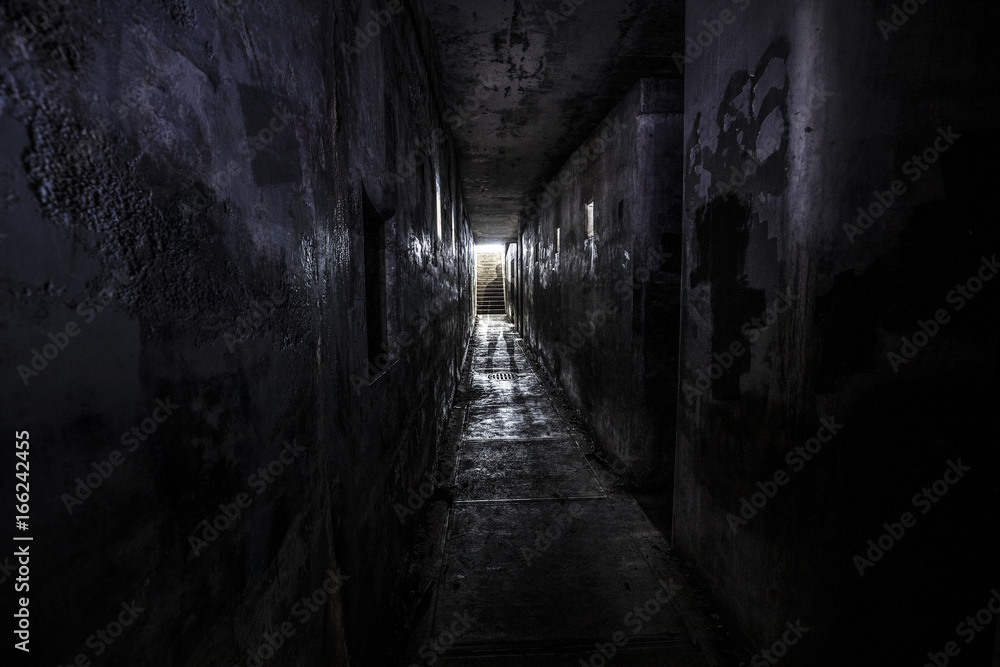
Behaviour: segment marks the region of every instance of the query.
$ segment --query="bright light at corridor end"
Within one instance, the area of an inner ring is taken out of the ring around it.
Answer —
[[[490,253],[488,254],[503,253],[504,251],[504,244],[495,244],[485,245],[479,244],[481,245],[476,245],[476,254],[483,254]]]

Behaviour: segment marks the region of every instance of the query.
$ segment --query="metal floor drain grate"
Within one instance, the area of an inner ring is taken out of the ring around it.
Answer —
[[[488,375],[488,378],[492,380],[515,380],[517,377],[517,375],[512,373],[494,373]]]

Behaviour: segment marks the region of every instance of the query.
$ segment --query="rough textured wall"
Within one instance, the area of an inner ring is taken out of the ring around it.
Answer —
[[[899,3],[899,12],[885,2],[688,2],[689,51],[685,69],[686,150],[682,359],[674,528],[675,547],[698,566],[731,616],[762,649],[781,637],[786,622],[800,619],[813,630],[794,650],[796,664],[920,664],[950,641],[960,641],[963,653],[952,664],[986,664],[989,639],[968,645],[956,635],[956,621],[983,608],[995,583],[995,557],[985,545],[996,532],[994,481],[998,282],[970,285],[981,290],[972,300],[959,294],[981,270],[987,275],[1000,244],[991,212],[997,141],[996,42],[976,26],[997,16],[989,3]],[[951,462],[973,468],[959,477]]]
[[[404,629],[395,614],[399,603],[412,615],[417,598],[396,599],[401,577],[411,576],[411,550],[421,508],[413,515],[412,492],[426,481],[462,367],[474,319],[473,303],[475,263],[473,242],[463,204],[449,125],[441,117],[436,74],[425,67],[423,59],[430,35],[418,4],[407,4],[373,43],[338,68],[338,105],[352,194],[363,186],[376,212],[395,230],[396,291],[389,304],[391,349],[372,371],[378,378],[371,386],[336,399],[342,443],[335,489],[340,507],[349,508],[338,520],[343,567],[359,571],[366,580],[353,591],[346,590],[346,615],[353,635],[368,640],[358,664],[369,664],[385,646],[380,640],[391,628]],[[338,292],[352,299],[337,315],[337,331],[351,331],[355,337],[331,337],[330,344],[338,346],[339,365],[323,374],[362,376],[367,365],[364,338],[363,276],[357,263],[346,286],[331,285],[330,299]],[[373,15],[401,5],[370,2],[338,13],[337,44],[356,38],[356,26],[370,27]],[[347,217],[345,226],[357,258],[364,243],[357,218]],[[441,203],[440,227],[436,211],[438,197]],[[336,378],[338,390],[345,378]]]
[[[672,480],[673,423],[676,386],[677,335],[679,315],[679,253],[682,128],[680,82],[675,80],[642,80],[545,187],[547,191],[527,208],[522,230],[523,268],[523,336],[592,427],[601,445],[632,481],[654,485]],[[594,237],[588,238],[586,206],[594,201]],[[556,228],[560,228],[559,253],[556,249]]]
[[[53,664],[73,663],[202,665],[245,664],[277,631],[284,634],[274,664],[348,664],[381,665],[402,607],[416,518],[393,510],[428,468],[467,344],[471,323],[472,241],[456,190],[456,166],[423,60],[426,28],[408,4],[302,2],[271,9],[261,3],[173,0],[157,3],[7,2],[0,9],[0,169],[3,215],[0,276],[4,419],[8,428],[31,433],[32,609],[37,610],[33,656]],[[378,237],[364,221],[383,225],[387,324],[390,364],[368,349],[365,243]],[[135,618],[112,643],[91,636],[119,618],[124,603]],[[442,240],[437,240],[437,192],[445,205]],[[14,493],[5,475],[4,497]]]

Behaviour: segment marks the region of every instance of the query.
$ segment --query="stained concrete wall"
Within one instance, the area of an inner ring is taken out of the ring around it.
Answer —
[[[995,584],[995,558],[984,545],[995,535],[995,430],[998,282],[987,283],[973,301],[954,294],[995,257],[1000,241],[992,218],[997,140],[997,41],[978,27],[998,19],[991,3],[899,3],[901,14],[886,2],[716,1],[687,3],[688,50],[685,72],[684,292],[674,536],[677,551],[699,568],[730,619],[762,650],[781,637],[787,622],[800,620],[812,630],[789,653],[790,664],[922,664],[949,641],[959,641],[963,654],[951,664],[987,664],[990,639],[967,645],[956,634],[956,622],[982,608]],[[946,497],[919,498],[959,460],[973,469],[955,480]],[[915,523],[902,538],[882,537],[888,551],[871,550],[871,566],[857,560],[908,512]],[[946,321],[928,341],[915,334],[940,311]],[[912,159],[927,151],[926,171]],[[926,344],[919,351],[905,346],[914,339]],[[808,443],[814,454],[793,451]]]
[[[679,254],[682,129],[680,80],[646,80],[641,81],[562,167],[524,212],[521,235],[522,301],[522,323],[524,339],[565,390],[573,406],[580,411],[617,470],[634,482],[655,487],[671,482],[679,309]],[[594,238],[587,236],[586,205],[594,201]],[[556,228],[561,229],[557,253]]]
[[[382,665],[413,599],[406,594],[417,515],[398,511],[432,460],[472,327],[473,246],[457,187],[457,168],[424,55],[429,31],[411,3],[300,3],[273,8],[259,3],[174,0],[149,4],[121,0],[104,3],[10,2],[3,4],[0,85],[3,234],[0,255],[4,416],[7,427],[31,434],[32,656],[51,664],[147,664],[194,665],[245,664],[274,631],[286,632],[273,664],[349,664]],[[364,220],[384,222],[390,350],[381,360],[367,348]],[[134,601],[136,618],[110,646],[92,638]],[[442,239],[437,234],[438,183],[445,209]],[[4,498],[14,494],[5,474]]]

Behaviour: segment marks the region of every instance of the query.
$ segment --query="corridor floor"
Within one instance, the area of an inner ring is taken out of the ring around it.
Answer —
[[[707,620],[693,611],[685,581],[667,557],[668,544],[628,494],[615,487],[614,476],[581,446],[582,435],[564,408],[554,400],[527,357],[511,325],[501,316],[480,316],[453,419],[455,451],[452,496],[440,549],[433,599],[403,665],[558,667],[615,664],[623,667],[668,666],[688,667],[724,664],[708,637]]]

